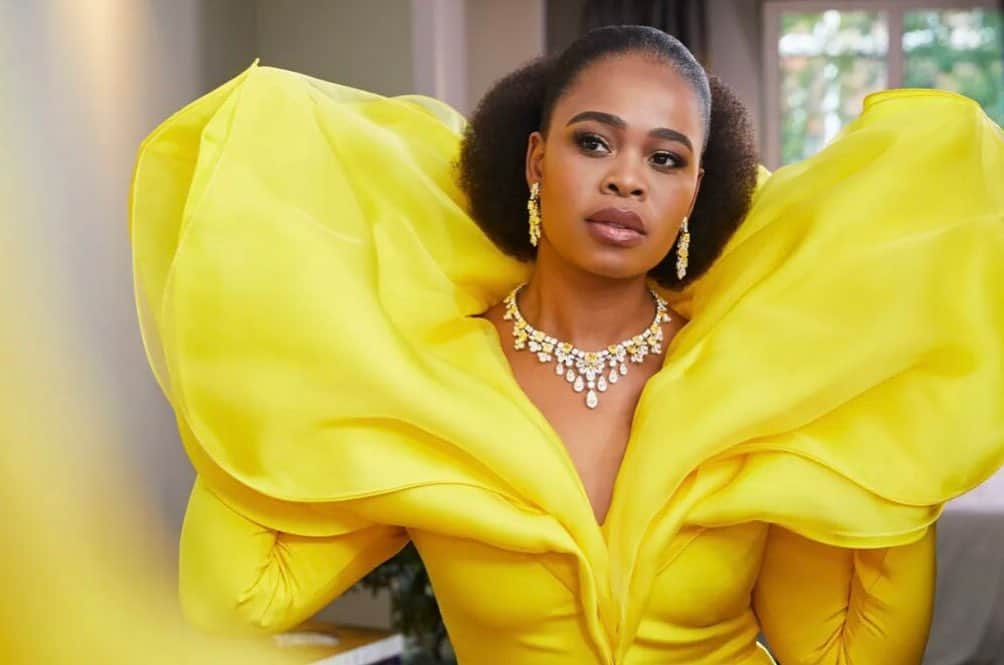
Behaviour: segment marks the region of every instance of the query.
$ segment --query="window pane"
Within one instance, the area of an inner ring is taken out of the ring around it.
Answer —
[[[813,154],[834,138],[844,124],[858,115],[865,95],[887,87],[888,22],[884,12],[827,10],[822,12],[782,12],[779,38],[781,137],[781,162],[785,164],[800,160]]]
[[[913,11],[905,13],[903,39],[904,61],[904,86],[938,88],[958,92],[977,100],[998,124],[1004,124],[1004,22],[1000,11],[975,9],[943,11]]]

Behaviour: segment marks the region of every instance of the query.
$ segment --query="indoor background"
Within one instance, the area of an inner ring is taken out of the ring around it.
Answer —
[[[5,168],[17,172],[24,208],[6,223],[38,239],[39,260],[45,262],[60,299],[66,327],[60,334],[74,339],[107,399],[102,405],[125,434],[128,456],[152,508],[149,520],[162,526],[165,555],[171,559],[194,474],[178,441],[172,413],[149,371],[135,316],[126,219],[129,179],[139,143],[167,115],[245,69],[253,60],[388,95],[417,92],[438,97],[468,114],[490,83],[532,57],[564,47],[587,27],[604,23],[650,23],[682,38],[709,68],[734,87],[749,108],[765,165],[774,168],[812,155],[858,113],[864,94],[886,87],[942,87],[973,96],[1000,125],[1004,120],[1004,2],[955,0],[791,1],[724,0],[647,2],[568,0],[52,0],[0,0],[0,49],[6,69],[2,78]],[[1004,476],[1000,476],[951,505],[939,525],[939,596],[927,664],[1004,663]],[[389,614],[387,596],[352,591],[323,613],[334,620],[386,625]]]

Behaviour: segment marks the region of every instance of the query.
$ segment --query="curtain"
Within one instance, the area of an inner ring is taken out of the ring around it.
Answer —
[[[649,25],[660,29],[678,39],[691,50],[701,63],[707,65],[708,61],[708,45],[706,8],[704,0],[587,0],[583,8],[581,23],[581,29],[583,33],[593,28],[608,25],[626,24]]]

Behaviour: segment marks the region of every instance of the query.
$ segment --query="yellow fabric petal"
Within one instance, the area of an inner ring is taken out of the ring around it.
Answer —
[[[464,332],[441,327],[445,317],[483,310],[525,268],[500,254],[466,216],[449,174],[461,124],[450,109],[433,100],[389,99],[277,70],[255,67],[171,117],[142,145],[133,183],[132,222],[137,289],[144,339],[162,386],[201,450],[196,450],[249,488],[273,498],[313,502],[359,496],[428,479],[466,481],[480,472],[462,469],[446,444],[414,445],[432,404],[454,398],[452,382],[426,353],[429,344]],[[348,448],[364,433],[369,437],[358,458]],[[472,321],[468,331],[484,335]],[[412,453],[407,465],[394,461]]]

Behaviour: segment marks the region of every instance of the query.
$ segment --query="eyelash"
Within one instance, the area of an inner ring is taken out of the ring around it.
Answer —
[[[606,147],[606,142],[598,135],[590,132],[578,131],[574,133],[574,141],[586,154],[595,155],[596,151],[587,148],[586,144],[598,143]],[[665,151],[658,151],[653,155],[666,155],[672,162],[664,164],[656,164],[657,168],[666,169],[681,168],[687,163],[677,155],[673,153]]]

